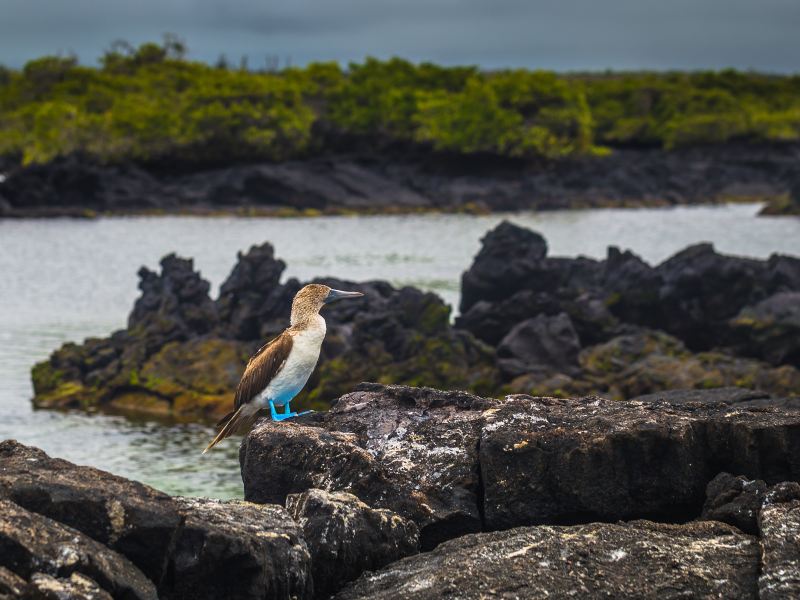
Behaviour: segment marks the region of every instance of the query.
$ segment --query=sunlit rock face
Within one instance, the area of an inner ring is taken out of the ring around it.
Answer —
[[[286,496],[313,488],[352,493],[371,506],[390,509],[418,523],[423,548],[430,548],[445,539],[473,531],[498,529],[535,524],[647,518],[682,521],[701,515],[707,485],[721,470],[772,483],[800,479],[800,462],[794,450],[800,442],[800,401],[749,393],[737,388],[692,392],[692,397],[677,396],[620,402],[596,397],[566,399],[511,396],[499,401],[460,393],[372,384],[341,398],[327,414],[308,416],[289,424],[264,421],[243,441],[240,456],[246,498],[250,501],[284,503]]]
[[[585,597],[629,598],[656,597],[672,598],[695,597],[757,598],[757,568],[760,548],[756,539],[726,525],[711,522],[671,525],[642,521],[618,524],[596,523],[586,525],[525,527],[500,532],[472,534],[444,543],[432,552],[403,560],[381,571],[365,575],[336,596],[337,600],[395,599],[433,600],[453,594],[460,598],[505,597],[521,598],[552,597],[556,598]]]

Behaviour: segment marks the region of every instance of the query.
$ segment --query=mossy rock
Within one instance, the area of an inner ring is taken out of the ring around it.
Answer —
[[[800,197],[796,197],[789,193],[769,198],[759,214],[770,216],[779,216],[800,215]]]
[[[54,367],[50,360],[35,364],[31,371],[31,376],[34,392],[36,396],[47,394],[55,390],[64,383],[64,379],[65,375],[63,371]]]
[[[168,400],[143,391],[128,391],[115,396],[108,404],[108,408],[115,412],[133,415],[146,415],[162,417],[166,417],[172,415],[172,403]]]
[[[202,395],[219,395],[233,393],[246,365],[250,347],[241,342],[216,338],[199,338],[186,342],[172,342],[167,344],[157,353],[148,359],[136,375],[140,386],[167,397],[175,397],[189,390]]]
[[[172,404],[172,415],[179,419],[185,419],[187,418],[217,421],[233,409],[233,392],[215,395],[211,394],[202,394],[192,391],[182,393],[175,397]]]

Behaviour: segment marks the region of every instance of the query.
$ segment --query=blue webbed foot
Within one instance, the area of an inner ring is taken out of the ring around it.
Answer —
[[[269,403],[271,415],[274,421],[283,421],[292,418],[308,414],[315,411],[311,410],[303,411],[299,413],[291,411],[290,404],[288,401],[284,406],[284,413],[278,413],[275,409],[273,401],[270,401]]]

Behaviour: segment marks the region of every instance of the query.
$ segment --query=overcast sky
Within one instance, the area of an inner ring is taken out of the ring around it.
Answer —
[[[294,0],[283,2],[265,0],[0,0],[0,63],[19,68],[27,59],[49,53],[76,53],[83,63],[92,63],[117,38],[135,43],[160,39],[163,32],[174,32],[186,41],[192,58],[214,62],[222,52],[233,62],[248,54],[250,67],[261,67],[269,54],[299,65],[316,60],[360,61],[366,56],[386,57],[396,55],[416,61],[428,60],[446,64],[477,64],[487,68],[522,67],[564,70],[605,69],[684,69],[732,67],[780,72],[800,72],[800,0]]]

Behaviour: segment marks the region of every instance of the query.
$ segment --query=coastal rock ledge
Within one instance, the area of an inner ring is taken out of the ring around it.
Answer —
[[[0,442],[0,598],[312,598],[365,599],[640,597],[679,598],[788,598],[800,593],[800,398],[779,398],[737,389],[672,391],[626,402],[591,397],[562,399],[516,395],[498,399],[425,388],[363,384],[336,402],[331,410],[280,423],[262,420],[241,444],[240,457],[246,502],[172,497],[144,485],[88,467],[80,467],[13,441]]]

